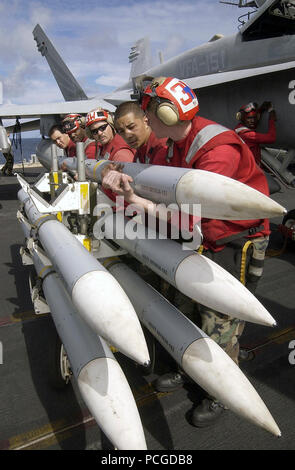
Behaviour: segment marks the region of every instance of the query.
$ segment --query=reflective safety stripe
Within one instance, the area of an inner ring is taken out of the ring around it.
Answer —
[[[109,160],[111,155],[110,154],[109,152],[106,152],[105,155],[101,155],[101,148],[99,147],[96,155],[96,159],[100,158],[99,157],[105,160]]]
[[[94,140],[89,138],[87,138],[87,139],[84,143],[83,141],[84,151],[85,151],[87,146],[91,143],[95,141]]]
[[[246,127],[239,127],[241,128],[237,128],[236,127],[235,132],[238,133],[244,130],[248,131],[250,129]]]
[[[213,138],[222,133],[230,131],[229,129],[217,124],[210,124],[202,129],[195,137],[189,149],[185,159],[188,165],[192,159],[197,152],[206,144]]]

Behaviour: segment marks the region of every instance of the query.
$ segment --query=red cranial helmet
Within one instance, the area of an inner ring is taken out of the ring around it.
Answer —
[[[258,104],[253,102],[251,102],[247,104],[242,106],[236,116],[237,120],[240,120],[245,118],[246,117],[256,117],[259,119],[260,116],[258,108]]]
[[[143,97],[141,106],[143,110],[146,110],[150,100],[154,98],[158,104],[156,111],[157,117],[165,124],[169,126],[176,124],[179,121],[192,120],[195,115],[199,110],[199,106],[197,98],[193,90],[184,82],[176,78],[168,77],[168,78],[160,77],[154,79],[151,84],[147,86],[143,92]]]
[[[115,134],[115,130],[113,118],[110,112],[107,111],[102,108],[96,108],[88,113],[86,117],[86,133],[89,138],[93,138],[90,128],[91,125],[98,122],[102,122],[104,121],[108,123],[111,127],[113,132],[113,134]]]
[[[89,112],[86,117],[86,127],[90,126],[91,125],[96,122],[104,121],[108,121],[109,117],[110,119],[109,113],[105,110],[101,108],[97,108]]]
[[[69,134],[73,133],[75,131],[81,127],[84,127],[83,123],[83,119],[85,119],[79,114],[68,114],[63,120],[62,122],[63,132]]]

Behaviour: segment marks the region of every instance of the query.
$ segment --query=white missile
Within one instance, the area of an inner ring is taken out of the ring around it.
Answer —
[[[149,165],[126,162],[117,162],[123,164],[123,171],[134,179],[132,185],[137,194],[158,203],[177,204],[182,211],[191,213],[195,215],[193,205],[197,204],[201,205],[202,217],[207,218],[226,220],[247,220],[269,218],[285,214],[287,210],[269,197],[247,185],[225,176],[203,170],[189,169],[156,165]],[[92,180],[101,182],[101,170],[110,162],[106,160],[95,161],[97,160],[85,160],[86,176]],[[51,165],[50,140],[42,140],[37,149],[38,160],[49,170]],[[77,170],[77,158],[66,158],[59,155],[59,167],[63,162],[69,170]]]
[[[212,396],[216,398],[234,412],[277,436],[281,435],[280,430],[263,402],[249,381],[236,364],[218,345],[153,288],[147,284],[132,270],[117,259],[112,258],[105,261],[104,264],[111,273],[118,281],[124,289],[131,301],[141,321],[189,376]]]
[[[159,234],[155,232],[152,235],[152,230],[125,217],[120,213],[104,217],[104,233],[107,239],[113,239],[116,243],[175,287],[184,294],[197,302],[224,314],[247,321],[269,326],[276,326],[275,320],[258,300],[244,285],[216,263],[202,255],[190,250],[183,250],[181,244],[169,239],[160,239]],[[126,236],[121,238],[122,232],[136,234],[136,239],[131,239]],[[119,226],[120,237],[117,237],[116,230]]]
[[[67,353],[73,374],[77,381],[80,392],[85,403],[99,426],[115,447],[120,450],[146,450],[146,444],[142,425],[138,411],[131,389],[121,368],[104,340],[95,334],[79,316],[58,275],[54,272],[50,262],[45,265],[39,250],[35,246],[31,252],[37,274],[43,280],[42,285],[43,291],[59,335]]]
[[[202,170],[190,169],[133,163],[127,162],[122,162],[124,172],[133,178],[132,186],[137,194],[158,203],[175,204],[183,211],[196,215],[193,205],[200,204],[202,217],[207,218],[226,220],[241,220],[269,218],[285,214],[286,209],[262,193],[246,185],[235,180],[219,174]],[[109,162],[105,160],[85,160],[86,176],[90,179],[101,182],[101,171]],[[73,167],[75,164],[75,160],[67,159],[63,161]]]
[[[107,271],[81,244],[62,223],[58,222],[55,216],[40,214],[24,190],[19,190],[18,197],[24,205],[24,209],[30,224],[34,227],[36,235],[40,241],[42,246],[65,284],[75,306],[81,316],[95,332],[103,337],[124,354],[139,363],[145,365],[149,364],[149,355],[143,332],[133,307],[125,293],[118,283]]]

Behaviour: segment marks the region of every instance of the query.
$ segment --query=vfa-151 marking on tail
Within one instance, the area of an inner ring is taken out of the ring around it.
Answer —
[[[45,117],[76,112],[83,115],[95,107],[100,106],[113,110],[112,106],[129,99],[133,91],[132,78],[142,74],[153,76],[172,76],[186,80],[189,86],[197,91],[202,115],[231,128],[235,126],[235,116],[241,105],[253,100],[261,103],[267,99],[273,102],[277,112],[277,136],[276,146],[286,148],[295,148],[294,135],[290,121],[293,117],[295,101],[295,75],[294,71],[295,61],[295,2],[283,0],[256,0],[252,2],[240,1],[238,5],[254,9],[236,34],[225,37],[216,35],[207,43],[192,49],[152,68],[147,40],[139,40],[132,49],[129,58],[132,63],[129,82],[106,95],[89,98],[78,83],[40,26],[36,26],[33,33],[38,49],[47,60],[66,102],[32,105],[4,105],[0,107],[0,119],[23,118],[41,118],[41,124],[35,122],[32,126],[40,126],[41,134],[46,135],[48,128]],[[27,131],[31,127],[26,123]]]

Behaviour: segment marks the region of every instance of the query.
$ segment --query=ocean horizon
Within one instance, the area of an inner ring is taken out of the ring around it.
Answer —
[[[31,155],[36,153],[36,148],[41,139],[41,135],[40,138],[22,138],[21,143],[21,147],[19,143],[18,142],[17,147],[13,144],[14,162],[17,163],[22,163],[20,162],[25,161],[27,162],[31,160]],[[0,164],[4,164],[6,160],[5,159],[1,151],[0,154]]]

